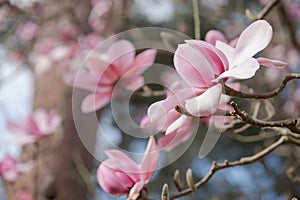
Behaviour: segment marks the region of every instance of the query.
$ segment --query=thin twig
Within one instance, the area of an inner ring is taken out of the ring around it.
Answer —
[[[195,39],[200,40],[200,22],[199,9],[198,0],[193,0],[193,11],[194,25],[195,35]]]
[[[215,161],[213,161],[211,168],[207,175],[194,185],[198,190],[202,185],[203,185],[209,181],[216,172],[222,169],[237,166],[249,164],[254,162],[262,158],[273,151],[274,150],[281,145],[290,141],[288,137],[286,136],[281,136],[277,141],[263,150],[251,156],[241,158],[240,160],[235,161],[231,162],[225,161],[222,163],[218,163]],[[171,200],[184,196],[188,195],[189,194],[193,191],[189,188],[184,190],[177,194],[171,196],[170,199]]]
[[[257,14],[256,19],[257,20],[259,20],[265,18],[269,13],[280,1],[281,0],[274,0],[270,2]]]
[[[155,91],[148,87],[149,86],[144,86],[142,89],[143,91],[137,93],[137,95],[144,97],[153,97],[160,96],[164,96],[166,95],[166,91],[164,90],[159,90]]]
[[[237,117],[244,122],[251,125],[259,127],[276,127],[287,128],[293,132],[296,133],[300,133],[300,128],[296,126],[298,122],[297,119],[290,119],[275,121],[266,121],[254,118],[244,111],[242,111],[240,110],[235,102],[231,102],[230,105],[233,107],[234,111],[232,114]]]
[[[230,96],[233,96],[243,98],[263,99],[266,99],[271,98],[278,95],[279,93],[283,91],[283,90],[286,86],[288,82],[294,79],[300,79],[300,74],[292,73],[286,75],[279,86],[274,90],[268,93],[255,94],[249,93],[245,93],[240,91],[234,90],[236,89],[231,88],[225,84],[224,85],[225,89],[225,93]]]

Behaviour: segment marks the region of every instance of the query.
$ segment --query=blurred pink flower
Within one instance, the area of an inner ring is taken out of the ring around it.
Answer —
[[[22,25],[18,28],[17,33],[21,40],[26,42],[31,40],[36,36],[38,31],[38,27],[37,24],[34,23],[29,21]]]
[[[103,190],[111,195],[116,196],[128,195],[128,199],[132,200],[137,199],[139,195],[141,190],[148,184],[149,180],[156,169],[158,164],[160,152],[159,148],[157,145],[153,136],[152,135],[149,139],[146,151],[145,152],[144,157],[140,165],[136,164],[132,159],[122,152],[117,150],[110,150],[106,151],[108,159],[103,162],[98,168],[97,175],[98,181]]]
[[[270,43],[272,36],[272,28],[269,23],[263,20],[258,20],[246,28],[241,34],[238,40],[235,48],[219,40],[216,41],[216,47],[207,42],[194,40],[187,40],[185,45],[181,43],[175,53],[174,60],[174,64],[177,71],[186,82],[193,87],[207,90],[200,95],[186,100],[185,105],[187,111],[196,116],[208,116],[215,112],[220,104],[222,89],[221,82],[230,79],[237,79],[239,80],[251,78],[259,68],[259,63],[263,63],[263,65],[273,67],[282,67],[286,65],[286,63],[280,61],[263,58],[256,59],[252,57],[265,48]]]
[[[23,191],[19,192],[18,196],[18,200],[34,200],[34,198],[32,194],[33,193],[31,193],[27,191]]]
[[[7,122],[7,127],[11,132],[15,134],[17,142],[17,143],[24,144],[34,142],[38,140],[44,136],[54,133],[61,123],[61,117],[53,110],[48,113],[46,110],[42,109],[37,109],[35,112],[27,116],[23,121],[21,125],[15,123],[10,121]]]
[[[83,100],[81,107],[83,112],[91,112],[103,108],[111,99],[114,86],[121,77],[125,88],[133,91],[144,84],[144,80],[141,74],[153,64],[156,56],[156,50],[151,49],[143,52],[136,56],[135,55],[135,48],[128,40],[120,40],[111,44],[106,53],[96,56],[90,56],[87,61],[86,66],[87,71],[80,72],[72,77],[68,82],[72,86],[93,92]]]
[[[109,17],[107,17],[111,9],[112,5],[112,4],[111,0],[101,0],[95,1],[95,0],[91,2],[93,7],[90,13],[88,21],[93,30],[98,33],[102,33],[104,31],[108,24],[108,21]]]
[[[0,163],[0,176],[5,180],[11,182],[16,181],[16,180],[21,173],[25,173],[32,169],[33,165],[34,165],[33,162],[21,163],[18,162],[15,158],[8,156],[6,156]]]

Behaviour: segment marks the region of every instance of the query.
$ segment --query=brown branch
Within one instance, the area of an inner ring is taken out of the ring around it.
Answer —
[[[222,169],[227,168],[249,164],[254,162],[262,158],[273,151],[274,150],[278,147],[285,143],[290,142],[289,138],[286,136],[281,136],[277,141],[263,150],[251,156],[245,157],[243,157],[239,160],[231,162],[225,161],[222,163],[218,163],[215,161],[213,161],[211,168],[207,175],[194,185],[198,190],[199,188],[210,180],[216,172]],[[189,188],[184,190],[177,194],[171,196],[170,199],[171,200],[184,196],[185,196],[189,194],[193,191]]]
[[[278,95],[279,93],[283,91],[283,90],[286,86],[288,82],[294,79],[300,79],[300,74],[292,73],[286,75],[279,86],[274,90],[268,93],[262,93],[258,94],[246,93],[240,91],[234,90],[236,89],[231,88],[225,84],[224,85],[225,89],[225,93],[230,96],[233,96],[243,98],[247,98],[262,99],[266,99],[271,98]]]
[[[293,132],[296,133],[300,133],[300,129],[297,125],[298,122],[297,119],[290,119],[275,121],[266,121],[254,118],[244,111],[242,111],[240,110],[235,102],[231,102],[230,105],[233,107],[234,111],[232,114],[237,117],[244,122],[253,126],[262,127],[276,127],[287,128]]]
[[[266,17],[269,13],[280,1],[281,0],[274,0],[270,2],[257,14],[256,19],[256,20],[260,20]]]

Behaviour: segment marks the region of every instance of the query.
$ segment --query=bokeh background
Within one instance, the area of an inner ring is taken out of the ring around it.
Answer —
[[[0,0],[0,117],[0,159],[9,154],[26,160],[31,148],[24,149],[6,142],[11,136],[6,127],[6,120],[19,122],[34,109],[41,107],[48,109],[56,108],[63,117],[62,131],[53,136],[57,144],[53,147],[47,147],[41,156],[45,159],[39,163],[40,167],[39,185],[40,195],[38,199],[97,199],[102,200],[125,199],[112,197],[101,190],[96,178],[96,170],[99,163],[85,148],[78,137],[72,118],[72,88],[65,83],[65,79],[79,67],[88,53],[99,43],[109,37],[124,30],[140,27],[161,27],[176,30],[194,38],[193,5],[191,0],[47,0]],[[260,199],[264,200],[275,199],[281,200],[294,198],[300,198],[300,187],[299,180],[293,180],[290,175],[291,170],[300,177],[300,147],[286,145],[279,148],[271,154],[253,164],[223,170],[219,172],[204,186],[193,194],[180,199],[229,199]],[[195,182],[207,174],[212,161],[236,160],[244,156],[251,155],[275,141],[277,137],[272,132],[252,127],[235,132],[244,125],[239,123],[224,132],[214,149],[204,158],[198,158],[198,152],[206,131],[206,124],[201,124],[196,137],[187,151],[171,165],[157,171],[151,181],[148,188],[151,199],[160,199],[162,184],[168,183],[171,193],[177,192],[172,180],[175,170],[179,169],[183,180],[187,169],[192,167]],[[273,27],[274,33],[272,43],[263,53],[270,58],[286,61],[288,65],[287,69],[276,70],[265,68],[259,70],[254,78],[243,82],[242,90],[252,89],[256,92],[267,92],[277,87],[286,73],[292,72],[300,73],[300,0],[282,0],[266,17]],[[206,32],[211,29],[221,30],[229,41],[237,37],[244,28],[251,23],[244,10],[249,9],[255,16],[271,0],[199,0],[201,39],[205,37]],[[108,138],[113,144],[134,152],[143,152],[146,146],[146,140],[134,138],[122,133],[115,124],[109,105],[97,113],[101,129],[97,131],[97,127],[88,125],[89,113],[82,123],[86,123],[86,131],[93,137],[95,154],[103,154],[104,150],[110,148],[110,144],[103,143],[103,137]],[[270,117],[274,119],[299,118],[300,108],[300,81],[293,81],[279,96],[267,101],[247,100],[236,99],[242,109],[252,112],[260,104],[259,118]],[[147,108],[151,103],[165,97],[142,98],[137,95],[131,99],[131,107],[133,118],[138,122],[146,113]],[[159,52],[156,62],[172,66],[172,55],[165,52]],[[24,181],[30,189],[32,179],[30,175],[20,178],[17,188],[24,188]],[[14,199],[13,194],[8,194],[3,185],[0,190],[0,199]],[[78,165],[83,166],[85,175],[78,169]],[[79,91],[81,98],[88,93]],[[154,89],[163,89],[159,86],[153,86]]]

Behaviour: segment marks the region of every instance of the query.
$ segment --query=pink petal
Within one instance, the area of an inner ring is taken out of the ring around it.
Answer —
[[[282,61],[277,60],[273,60],[266,58],[261,57],[256,59],[260,65],[268,67],[281,68],[286,67],[287,65],[287,63]]]
[[[264,49],[270,42],[272,37],[272,28],[270,24],[266,21],[264,20],[259,20],[254,22],[245,29],[241,34],[237,43],[235,50],[235,52],[232,58],[232,63],[231,63],[233,66],[238,65],[245,62],[248,59],[252,57],[257,53]]]
[[[135,68],[141,68],[141,70],[135,70],[135,75],[140,75],[154,63],[156,57],[157,51],[158,50],[151,49],[149,50],[143,51],[143,52],[137,55],[130,69]]]
[[[145,152],[144,157],[140,166],[141,172],[142,172],[141,176],[141,180],[145,181],[147,183],[156,169],[158,164],[160,154],[160,150],[157,144],[156,143],[155,138],[152,136],[150,136],[147,147]]]
[[[217,109],[218,108],[222,92],[222,88],[221,84],[218,84],[210,88],[202,94],[198,96],[191,99],[186,100],[186,104],[185,106],[187,110],[187,111],[196,116],[208,116],[215,112]]]
[[[109,160],[106,160],[100,165],[97,171],[97,178],[100,185],[104,191],[114,196],[121,196],[127,194],[129,190],[125,183],[121,182],[118,177],[116,177],[114,173],[114,169],[112,169],[105,163]]]
[[[168,134],[173,132],[180,128],[186,121],[187,120],[187,116],[185,115],[181,115],[178,119],[173,122],[167,129],[165,134],[168,135]]]
[[[118,150],[112,149],[113,150],[109,150],[105,151],[105,152],[108,157],[114,161],[114,166],[109,166],[112,168],[117,168],[130,175],[131,178],[136,182],[140,180],[140,176],[139,175],[140,171],[138,165],[130,158],[125,154],[122,152]]]
[[[226,67],[225,70],[228,70],[230,66],[231,68],[232,64],[231,66],[231,60],[233,56],[234,52],[234,48],[227,44],[220,41],[217,41],[216,44],[216,48],[220,50],[225,55],[227,60],[228,60],[229,64],[230,65]]]
[[[184,80],[192,86],[197,88],[206,87],[210,85],[212,80],[214,79],[214,72],[210,64],[207,60],[205,56],[199,50],[192,46],[188,44],[180,44],[175,52],[174,59],[174,64],[177,71]]]
[[[185,124],[175,131],[167,135],[165,135],[159,138],[158,143],[164,150],[169,151],[173,150],[175,148],[179,145],[191,138],[194,132],[193,133],[194,127],[192,121],[193,121],[190,117],[186,122]]]
[[[141,76],[132,76],[134,77],[127,78],[123,80],[122,80],[126,89],[132,91],[134,91],[138,89],[144,85],[144,78]]]
[[[199,50],[199,53],[203,54],[207,61],[210,65],[213,70],[214,74],[214,75],[218,75],[223,72],[228,68],[228,61],[225,55],[218,49],[214,46],[209,43],[203,41],[191,40],[187,40],[186,42]]]
[[[179,105],[183,106],[185,102],[186,99],[190,98],[199,94],[206,90],[202,89],[188,88],[185,88],[175,92],[177,93],[170,96],[169,96],[164,100],[153,103],[148,109],[148,116],[150,117],[151,121],[155,121],[157,120],[162,121],[166,121],[162,119],[165,119],[166,115],[170,110],[175,108],[175,106]]]
[[[221,79],[227,78],[242,79],[247,79],[253,77],[258,69],[259,69],[259,64],[256,59],[252,58],[251,58],[242,63],[239,65],[235,66],[227,71],[226,71],[219,76],[213,81],[218,81]]]
[[[112,88],[110,87],[105,87],[107,88],[102,88],[102,90],[101,91],[97,91],[97,93],[92,93],[86,96],[82,103],[81,108],[81,110],[85,113],[92,112],[100,109],[104,107],[111,99],[112,92]]]
[[[94,56],[90,56],[89,58],[88,56],[85,66],[89,71],[92,75],[93,74],[100,76],[105,70],[109,65],[108,63],[98,57]]]
[[[67,82],[70,85],[74,87],[90,91],[95,91],[97,88],[98,83],[100,78],[95,75],[91,75],[90,73],[85,72],[81,72],[71,77]]]
[[[131,66],[134,61],[135,55],[135,49],[134,47],[129,41],[125,40],[120,40],[111,44],[107,52],[106,57],[107,55],[107,59],[106,61],[110,64],[114,65],[120,72],[124,72],[125,71]]]
[[[211,30],[207,32],[205,37],[205,41],[215,46],[216,42],[217,41],[221,41],[225,43],[229,43],[228,42],[224,35],[219,31],[215,30]]]

